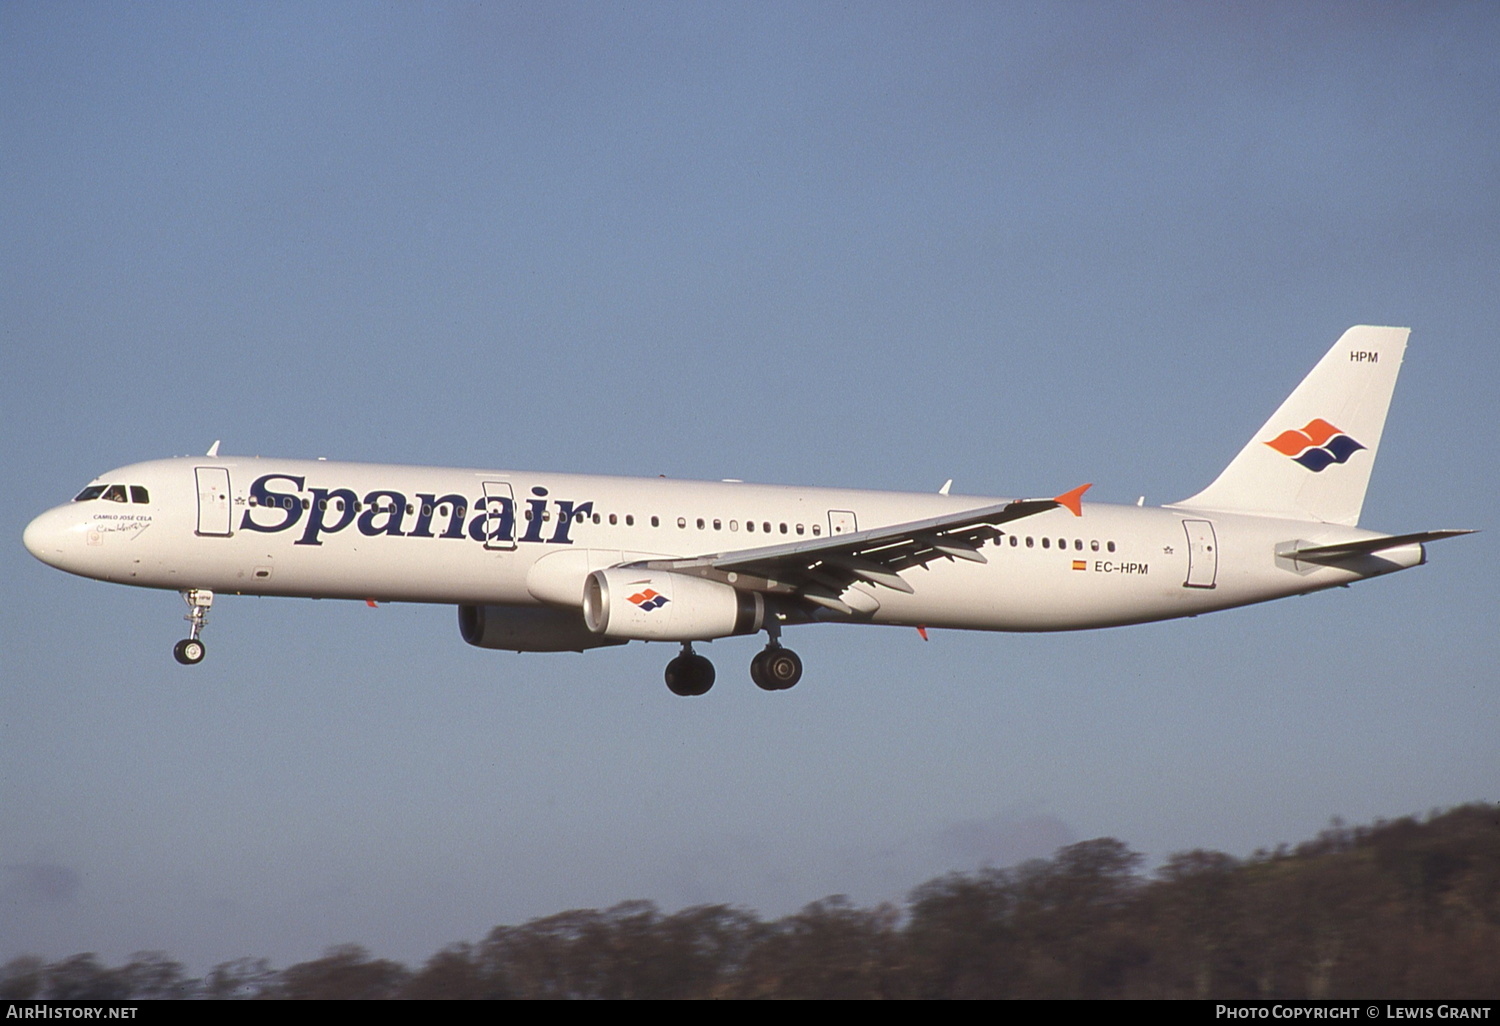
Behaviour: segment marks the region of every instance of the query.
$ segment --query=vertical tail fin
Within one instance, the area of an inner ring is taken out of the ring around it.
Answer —
[[[1410,329],[1393,327],[1355,326],[1347,331],[1211,485],[1197,494],[1174,505],[1193,509],[1311,520],[1353,526],[1357,524]]]

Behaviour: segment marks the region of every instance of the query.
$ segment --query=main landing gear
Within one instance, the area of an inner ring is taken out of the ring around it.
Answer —
[[[205,589],[188,589],[181,592],[182,597],[189,607],[190,611],[184,618],[190,623],[189,637],[176,643],[173,650],[174,658],[183,665],[195,665],[203,660],[206,653],[205,647],[199,636],[206,624],[207,613],[213,602],[213,592]]]
[[[779,642],[774,640],[752,659],[750,669],[751,677],[755,684],[766,691],[776,691],[789,689],[799,682],[803,671],[802,661],[794,651],[782,647]]]
[[[674,694],[685,697],[702,695],[708,692],[715,681],[716,673],[711,661],[693,651],[692,642],[683,642],[681,654],[669,662],[665,671],[665,680],[668,687]]]
[[[788,690],[800,681],[803,670],[802,660],[795,652],[780,645],[778,631],[764,649],[751,660],[750,675],[755,684],[766,691]],[[664,673],[667,686],[674,694],[685,697],[702,695],[708,692],[714,684],[716,673],[712,663],[705,657],[695,653],[691,642],[684,642],[680,655],[669,662]]]
[[[777,691],[789,689],[800,681],[803,670],[802,662],[795,652],[782,646],[780,642],[781,624],[772,618],[766,625],[768,640],[767,646],[752,659],[750,670],[752,680],[760,688],[767,691]]]

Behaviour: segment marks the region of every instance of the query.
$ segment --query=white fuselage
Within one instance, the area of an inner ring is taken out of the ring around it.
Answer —
[[[476,605],[581,607],[584,578],[593,570],[643,559],[697,557],[915,521],[1005,501],[965,496],[257,458],[184,457],[131,465],[96,478],[96,485],[124,485],[125,501],[103,497],[67,503],[38,516],[26,530],[26,546],[41,560],[77,575],[145,587],[246,594]],[[1181,617],[1340,585],[1422,563],[1422,545],[1410,544],[1335,566],[1299,563],[1277,552],[1377,536],[1374,532],[1322,523],[1191,510],[1085,503],[1078,517],[1062,507],[1003,525],[1003,535],[981,547],[985,562],[946,558],[902,573],[912,593],[861,582],[857,616],[819,613],[821,619],[983,630],[1038,631],[1092,628]]]

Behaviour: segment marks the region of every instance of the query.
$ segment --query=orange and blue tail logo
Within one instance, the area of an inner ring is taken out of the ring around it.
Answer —
[[[636,605],[642,610],[648,612],[656,610],[668,603],[668,599],[649,587],[641,592],[631,595],[628,600]]]
[[[1314,472],[1320,472],[1331,464],[1343,464],[1357,451],[1367,448],[1322,418],[1315,418],[1300,430],[1287,430],[1265,444]]]

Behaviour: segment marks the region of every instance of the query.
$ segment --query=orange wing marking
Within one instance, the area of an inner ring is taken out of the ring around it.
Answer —
[[[1081,517],[1081,496],[1093,486],[1091,482],[1077,487],[1054,498],[1055,502],[1067,509],[1076,517]]]

